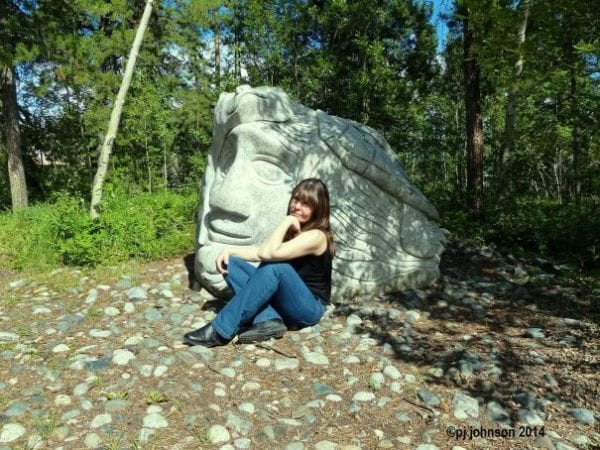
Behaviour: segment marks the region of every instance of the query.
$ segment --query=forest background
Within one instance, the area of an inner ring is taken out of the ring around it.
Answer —
[[[98,157],[134,37],[144,10],[145,0],[2,0],[0,7],[2,122],[0,156],[0,268],[38,270],[64,264],[85,265],[110,264],[132,258],[158,258],[192,250],[200,182],[211,140],[212,108],[221,92],[233,91],[240,84],[279,86],[306,106],[361,122],[383,132],[411,178],[441,211],[441,223],[453,236],[566,263],[574,271],[596,272],[600,266],[600,65],[600,11],[588,0],[442,0],[445,15],[433,18],[433,3],[415,0],[243,0],[233,1],[155,0],[113,147],[99,218],[89,215],[92,182],[98,166]],[[439,44],[435,23],[449,27],[445,45]]]

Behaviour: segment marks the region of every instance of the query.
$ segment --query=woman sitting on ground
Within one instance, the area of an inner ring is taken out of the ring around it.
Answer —
[[[310,178],[302,181],[293,189],[288,207],[288,214],[260,246],[233,247],[222,250],[216,259],[216,267],[234,293],[233,298],[225,305],[212,322],[194,331],[185,334],[184,341],[189,344],[210,347],[226,345],[244,326],[248,327],[237,336],[240,343],[249,343],[282,337],[287,330],[287,326],[304,327],[315,325],[320,321],[330,300],[332,260],[335,248],[329,220],[330,211],[329,194],[326,186],[320,179]],[[261,262],[257,268],[246,261]]]

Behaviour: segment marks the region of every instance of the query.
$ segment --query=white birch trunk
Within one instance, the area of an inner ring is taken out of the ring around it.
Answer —
[[[126,95],[130,85],[136,61],[143,38],[148,24],[152,9],[153,0],[147,0],[144,12],[137,31],[135,37],[130,53],[121,85],[111,115],[106,135],[99,155],[97,171],[93,181],[90,211],[91,217],[95,219],[99,217],[99,207],[102,197],[102,191],[108,167],[110,156],[120,121],[122,110]]]

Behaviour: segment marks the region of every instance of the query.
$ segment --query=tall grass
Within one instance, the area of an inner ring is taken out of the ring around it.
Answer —
[[[84,266],[106,265],[132,259],[157,259],[174,255],[184,251],[194,251],[195,218],[198,206],[197,192],[190,191],[178,193],[169,191],[150,194],[126,192],[108,187],[105,191],[100,219],[95,221],[89,217],[89,207],[87,203],[69,196],[61,196],[53,203],[39,204],[17,212],[0,214],[0,267],[19,270],[43,270],[63,265]]]

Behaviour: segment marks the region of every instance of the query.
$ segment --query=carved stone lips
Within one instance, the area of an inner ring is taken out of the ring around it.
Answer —
[[[228,220],[222,219],[214,219],[210,217],[208,219],[208,230],[210,239],[218,242],[229,243],[233,240],[238,241],[247,240],[251,238],[247,233],[238,229],[236,230],[235,224]]]

